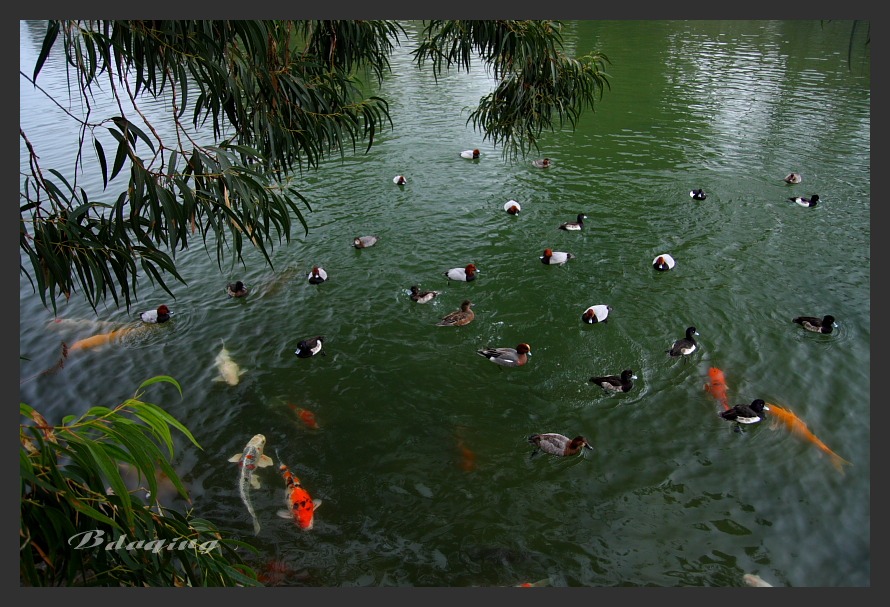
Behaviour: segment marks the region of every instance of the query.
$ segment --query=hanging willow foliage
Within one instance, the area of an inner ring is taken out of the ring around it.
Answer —
[[[290,241],[295,218],[308,233],[304,212],[312,207],[293,184],[294,173],[314,169],[329,155],[369,151],[382,127],[393,127],[386,99],[366,93],[371,87],[359,75],[381,82],[389,70],[389,57],[406,30],[397,22],[377,20],[299,21],[161,21],[52,21],[48,25],[33,73],[20,75],[36,87],[48,57],[62,47],[75,99],[59,107],[85,107],[85,116],[67,115],[79,125],[78,155],[73,170],[41,167],[40,154],[21,128],[19,134],[28,152],[28,163],[20,193],[20,249],[31,262],[20,267],[45,305],[56,311],[57,299],[80,291],[94,309],[109,298],[129,308],[138,297],[138,283],[144,276],[172,296],[166,277],[184,282],[176,267],[175,253],[188,248],[195,234],[215,248],[218,264],[241,261],[244,244],[251,243],[270,265],[273,244]],[[572,128],[608,84],[602,53],[575,59],[563,55],[559,22],[549,21],[427,21],[414,56],[419,68],[429,59],[437,75],[452,66],[468,70],[475,55],[494,70],[495,89],[467,119],[510,158],[536,148],[541,131],[569,123]],[[97,194],[78,185],[76,176],[84,153],[96,155],[104,190]],[[92,93],[98,86],[111,92],[119,114],[93,117]],[[172,107],[162,130],[139,107],[144,100],[162,98]],[[214,141],[196,141],[195,129],[207,129]]]
[[[113,409],[96,405],[79,417],[67,416],[59,426],[51,426],[37,410],[21,402],[20,450],[21,519],[20,532],[20,583],[24,586],[258,586],[255,572],[243,562],[237,547],[257,553],[256,548],[237,540],[222,538],[213,523],[145,501],[145,490],[129,490],[121,473],[121,466],[130,466],[147,485],[148,495],[158,496],[157,470],[166,476],[181,496],[188,499],[188,492],[171,464],[174,448],[171,428],[181,432],[195,447],[200,448],[189,430],[159,406],[141,400],[143,389],[158,382],[172,383],[181,394],[179,383],[167,376],[159,376],[142,383],[134,397]]]

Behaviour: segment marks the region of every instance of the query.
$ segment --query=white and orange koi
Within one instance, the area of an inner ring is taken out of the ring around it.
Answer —
[[[283,462],[278,466],[285,480],[285,497],[284,501],[287,509],[278,510],[276,514],[281,518],[292,519],[297,526],[303,530],[309,530],[314,527],[314,512],[323,502],[319,499],[312,499],[309,493],[302,486],[298,477],[293,474]]]
[[[266,442],[265,435],[257,434],[250,439],[241,453],[237,453],[231,456],[228,461],[238,463],[240,468],[238,487],[240,496],[252,518],[255,534],[259,532],[260,526],[250,498],[250,488],[258,489],[261,485],[259,479],[255,474],[256,468],[273,465],[272,459],[262,453]]]

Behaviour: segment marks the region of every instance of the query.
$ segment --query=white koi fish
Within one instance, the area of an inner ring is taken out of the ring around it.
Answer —
[[[223,345],[215,360],[216,366],[220,374],[213,381],[223,381],[232,386],[237,385],[240,380],[240,376],[245,372],[231,357],[223,342]]]
[[[254,473],[257,467],[265,467],[273,465],[272,459],[262,453],[266,442],[265,435],[257,434],[250,439],[241,453],[237,453],[231,456],[228,461],[238,463],[240,469],[238,486],[240,496],[252,518],[255,534],[259,533],[260,525],[255,513],[250,497],[250,488],[259,489],[261,485],[259,479]]]

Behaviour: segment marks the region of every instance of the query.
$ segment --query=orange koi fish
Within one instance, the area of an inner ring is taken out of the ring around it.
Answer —
[[[315,511],[323,502],[319,499],[312,499],[309,493],[301,486],[299,478],[292,474],[286,465],[282,462],[279,467],[285,481],[286,488],[284,501],[287,508],[277,511],[276,515],[282,518],[291,519],[303,530],[309,530],[313,528]]]
[[[133,330],[129,327],[125,327],[120,329],[114,330],[108,333],[96,335],[77,341],[67,348],[67,352],[98,347],[109,343],[116,338],[121,336]]]
[[[705,383],[704,387],[705,391],[710,392],[723,406],[725,410],[729,410],[730,406],[728,402],[727,391],[727,387],[724,374],[718,367],[710,367],[709,374],[710,384]]]
[[[475,464],[476,454],[465,445],[462,439],[459,438],[457,446],[461,456],[460,464],[462,469],[468,472],[475,469]]]
[[[315,430],[319,429],[320,427],[313,412],[307,409],[299,407],[297,405],[289,403],[289,407],[294,411],[306,427]]]
[[[842,474],[844,474],[843,466],[853,464],[835,453],[830,448],[811,432],[803,421],[791,411],[770,403],[769,404],[770,419],[777,420],[781,422],[793,433],[815,444],[818,448],[829,456],[832,464]],[[774,429],[779,422],[774,421],[771,427]]]
[[[524,582],[516,585],[516,587],[544,587],[550,585],[550,578],[545,578],[534,582]]]

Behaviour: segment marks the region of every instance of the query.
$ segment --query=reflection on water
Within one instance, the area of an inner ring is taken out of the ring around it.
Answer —
[[[466,125],[466,110],[492,86],[482,68],[438,80],[410,63],[411,40],[398,47],[384,89],[396,124],[368,153],[326,162],[318,172],[298,177],[311,206],[308,235],[296,226],[291,245],[275,247],[271,268],[253,251],[221,268],[199,245],[176,255],[186,285],[171,285],[175,298],[146,283],[138,310],[168,304],[176,314],[167,324],[143,326],[134,312],[107,305],[94,314],[80,298],[61,303],[57,323],[23,277],[20,290],[21,398],[52,420],[123,401],[148,377],[168,373],[183,385],[182,399],[172,388],[155,387],[145,396],[175,414],[196,435],[201,451],[178,439],[177,464],[191,492],[195,514],[262,549],[257,565],[270,584],[317,586],[509,586],[546,579],[554,586],[742,586],[744,573],[755,573],[777,586],[869,586],[870,92],[867,59],[846,63],[849,29],[841,22],[571,22],[565,37],[573,53],[601,50],[611,58],[612,88],[575,131],[544,136],[540,153],[554,161],[545,171],[524,160],[510,164]],[[286,487],[275,470],[259,470],[263,486],[252,496],[263,529],[255,538],[227,458],[258,431],[322,504],[310,533],[276,517]],[[725,371],[730,404],[759,398],[786,406],[851,465],[842,476],[814,445],[763,424],[738,434],[717,415],[721,405],[702,388],[712,365]],[[596,449],[582,458],[529,458],[528,435],[536,432],[586,435]],[[55,110],[27,85],[21,85],[22,125],[39,148],[64,136],[45,129]],[[523,368],[503,368],[483,361],[476,349],[530,343],[533,355]],[[588,379],[629,368],[638,376],[630,393],[608,394]],[[105,346],[72,352],[59,368],[61,346],[122,327],[133,329]],[[466,298],[474,302],[475,322],[446,332],[434,324]],[[812,335],[790,321],[798,315],[836,315],[839,326],[832,335]],[[664,353],[690,324],[699,329],[699,351],[678,361]],[[215,380],[221,342],[243,372],[235,386]],[[326,355],[299,360],[293,353],[300,338],[324,334]],[[481,272],[471,283],[447,281],[443,271],[474,262]],[[583,309],[599,302],[612,306],[607,324],[581,323]],[[31,21],[22,28],[22,64],[26,67],[38,50]],[[547,267],[538,259],[546,247],[577,255],[565,266]],[[65,70],[51,60],[41,86],[62,91]],[[815,193],[825,202],[807,210],[787,202],[788,196]],[[678,263],[669,273],[652,270],[653,257],[668,251]],[[408,297],[412,285],[442,293],[421,306]],[[246,298],[228,299],[224,286],[238,279],[252,289]],[[374,248],[356,251],[351,241],[367,233],[381,236]],[[313,286],[305,278],[313,265],[325,267],[330,279]],[[556,229],[579,213],[588,216],[580,233]],[[44,161],[73,157],[73,148],[54,144]],[[518,217],[503,212],[509,198],[523,205]],[[804,175],[799,186],[782,181],[791,170]],[[477,162],[458,155],[474,147],[483,153]],[[80,178],[85,186],[101,182],[88,170]],[[704,188],[708,200],[690,199],[692,188]],[[311,411],[316,429],[298,411]]]

